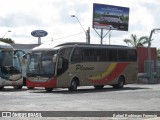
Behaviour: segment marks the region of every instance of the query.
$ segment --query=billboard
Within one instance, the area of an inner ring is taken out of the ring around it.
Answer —
[[[100,29],[106,29],[117,30],[128,31],[129,15],[129,8],[125,7],[116,6],[103,4],[98,4],[94,3],[93,6],[93,28]]]

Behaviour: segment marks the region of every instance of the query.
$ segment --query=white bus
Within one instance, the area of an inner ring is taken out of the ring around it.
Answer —
[[[64,43],[66,44],[61,44],[54,47],[45,46],[36,48],[32,50],[29,54],[29,58],[28,65],[26,73],[27,73],[27,78],[26,83],[28,88],[39,87],[44,87],[47,91],[51,91],[55,88],[68,88],[72,91],[77,90],[77,86],[93,86],[96,88],[102,88],[106,85],[110,85],[116,88],[123,88],[124,84],[135,83],[137,79],[138,68],[137,61],[137,53],[136,48],[126,47],[127,46],[105,45],[101,45],[81,43]]]
[[[4,88],[4,86],[12,86],[16,89],[21,89],[23,85],[22,69],[20,60],[19,59],[19,53],[17,49],[17,51],[15,50],[14,49],[11,45],[6,43],[0,42],[0,90]]]

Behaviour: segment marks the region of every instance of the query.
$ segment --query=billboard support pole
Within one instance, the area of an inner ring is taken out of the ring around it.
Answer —
[[[95,31],[99,36],[100,37],[102,36],[96,31],[97,30],[93,28]]]
[[[90,27],[88,27],[88,30],[86,32],[86,41],[89,45],[90,43]]]
[[[97,29],[94,29],[99,36],[101,41],[101,46],[103,43],[103,39],[111,30],[111,28],[110,28],[107,33],[103,36],[103,29],[101,29],[101,34],[100,34],[95,30]]]
[[[109,36],[109,46],[111,42],[111,35],[112,31],[110,31]]]
[[[104,39],[103,34],[103,29],[101,29],[101,37],[100,35],[101,39],[101,46],[103,43],[103,37]]]

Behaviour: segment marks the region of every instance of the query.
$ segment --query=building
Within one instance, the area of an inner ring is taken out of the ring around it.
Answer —
[[[146,69],[145,71],[146,68],[145,67],[145,62],[148,61],[148,47],[137,47],[138,61],[138,72],[141,73],[145,73]],[[154,48],[150,48],[151,50],[151,59],[153,62],[153,68],[152,68],[155,73],[156,69],[156,58],[157,60],[156,52],[156,48],[152,47]]]
[[[10,44],[12,47],[16,49],[25,51],[27,53],[28,52],[35,47],[39,46],[41,44]]]

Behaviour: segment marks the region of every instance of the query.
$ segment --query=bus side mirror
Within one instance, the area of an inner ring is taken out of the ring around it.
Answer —
[[[22,62],[23,64],[27,63],[27,59],[26,56],[23,56],[22,58]]]
[[[57,59],[57,55],[54,55],[52,59],[53,63],[56,63]]]
[[[13,59],[16,60],[17,58],[17,56],[14,56]]]
[[[27,59],[27,54],[25,54],[21,57],[23,57],[23,59]]]
[[[31,54],[29,53],[25,54],[22,56],[22,63],[25,64],[27,63],[27,56]]]
[[[26,51],[20,50],[15,50],[14,53],[14,55],[17,55],[17,57],[22,57],[23,54],[24,56],[25,52]]]
[[[23,60],[24,62],[23,57],[24,53],[25,55],[25,51],[21,50],[15,50],[14,53],[14,57],[15,55],[14,59],[18,59],[15,57],[18,57],[20,59],[21,63],[24,63]]]

